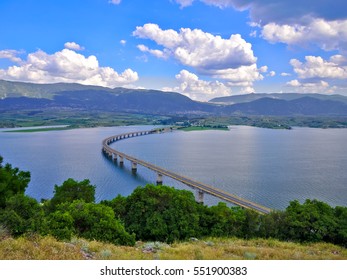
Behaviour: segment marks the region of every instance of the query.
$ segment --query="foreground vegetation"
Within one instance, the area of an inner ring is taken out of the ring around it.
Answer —
[[[132,194],[127,197],[119,196],[109,201],[95,202],[95,188],[87,179],[79,182],[69,178],[61,186],[55,185],[53,198],[40,203],[24,194],[30,179],[30,173],[21,171],[8,164],[3,165],[0,156],[0,241],[0,252],[6,252],[16,248],[20,251],[27,246],[37,250],[31,246],[47,246],[51,243],[54,251],[72,249],[82,242],[89,244],[101,244],[79,240],[91,240],[125,246],[136,246],[125,251],[135,250],[145,242],[162,242],[166,244],[156,243],[142,250],[148,253],[160,250],[161,254],[149,256],[157,258],[224,258],[262,258],[268,254],[267,258],[310,258],[309,255],[289,253],[284,257],[274,253],[275,249],[270,253],[262,253],[256,249],[263,246],[277,248],[297,246],[298,253],[301,245],[281,245],[278,240],[310,244],[322,242],[332,243],[347,248],[347,207],[338,206],[334,208],[323,202],[315,200],[306,200],[303,204],[293,200],[284,211],[274,211],[266,215],[261,215],[253,211],[236,207],[229,207],[224,203],[209,207],[196,202],[193,194],[185,190],[178,190],[171,187],[150,185],[136,188]],[[346,250],[336,246],[315,244],[309,246],[313,251],[302,249],[312,253],[312,258],[346,258]],[[116,252],[123,247],[112,247],[109,253],[102,253],[117,258]],[[40,258],[40,254],[28,251],[28,258]],[[91,258],[95,256],[95,250],[83,252]],[[244,251],[238,251],[236,244],[244,244]],[[198,248],[194,247],[198,239],[206,240],[199,243]],[[217,248],[221,251],[213,256],[211,252]],[[66,242],[57,244],[55,239]],[[191,253],[184,256],[186,250]],[[233,238],[245,239],[241,241]],[[325,252],[320,255],[318,251]],[[178,243],[184,241],[189,243]]]
[[[60,241],[50,236],[43,237],[36,235],[16,238],[4,237],[0,242],[0,260],[83,260],[87,259],[98,260],[347,260],[347,249],[334,245],[325,243],[303,244],[273,240],[257,239],[248,240],[232,238],[211,238],[200,240],[192,240],[181,242],[175,242],[171,244],[156,242],[138,242],[133,246],[123,246],[77,238],[73,238],[67,242]]]

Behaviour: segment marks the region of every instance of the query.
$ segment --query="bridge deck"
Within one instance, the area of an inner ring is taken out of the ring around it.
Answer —
[[[226,201],[245,208],[251,209],[263,214],[267,214],[273,211],[269,208],[239,197],[208,185],[191,179],[163,168],[142,160],[126,154],[110,147],[109,144],[110,144],[116,141],[124,139],[141,135],[147,135],[156,132],[152,130],[150,131],[143,131],[127,133],[117,135],[109,137],[103,140],[103,150],[110,154],[114,154],[145,167],[158,173],[174,179],[187,185],[193,188],[197,189]]]

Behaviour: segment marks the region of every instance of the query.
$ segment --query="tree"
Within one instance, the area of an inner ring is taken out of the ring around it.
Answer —
[[[334,210],[337,224],[336,231],[335,242],[333,243],[339,244],[345,247],[347,247],[347,207],[336,206]]]
[[[334,214],[334,209],[326,203],[316,200],[311,200],[307,199],[304,204],[300,204],[298,201],[291,201],[285,212],[285,225],[283,235],[287,237],[290,240],[305,242],[313,242],[326,241],[331,242],[334,238],[334,233],[336,232],[337,224]]]
[[[104,205],[92,203],[87,203],[82,200],[75,200],[71,203],[67,202],[59,205],[58,208],[59,213],[53,214],[55,215],[54,220],[62,221],[60,229],[64,231],[66,224],[63,219],[68,220],[68,225],[67,229],[70,230],[70,218],[63,215],[67,213],[72,217],[73,221],[74,232],[79,236],[91,240],[95,239],[100,241],[109,242],[122,245],[134,245],[135,241],[135,235],[129,234],[119,220],[115,218],[112,208]]]
[[[139,240],[150,240],[172,242],[176,240],[180,240],[195,236],[199,233],[199,219],[197,205],[194,196],[191,192],[183,190],[178,190],[171,187],[148,185],[143,188],[139,187],[135,189],[133,193],[126,199],[126,210],[124,218],[126,229],[130,232],[134,232]]]
[[[261,219],[261,215],[255,211],[254,210],[246,209],[245,210],[245,219],[243,225],[243,238],[251,238],[258,237],[260,234]]]
[[[275,211],[275,210],[267,214],[262,216],[261,219],[261,223],[259,231],[259,236],[265,238],[269,238],[286,239],[286,237],[284,234],[283,230],[285,227],[285,218],[286,216],[284,211]]]
[[[107,200],[102,201],[99,203],[108,206],[112,208],[114,212],[116,217],[122,220],[123,220],[126,214],[126,204],[127,198],[120,195],[116,195],[118,196],[109,201]]]
[[[17,168],[12,168],[12,166],[8,163],[3,166],[3,159],[0,155],[0,209],[5,208],[6,204],[6,200],[13,196],[17,194],[24,194],[25,190],[30,182],[30,172],[21,171]]]
[[[43,210],[39,204],[35,199],[25,195],[21,194],[16,194],[8,199],[6,202],[6,208],[1,211],[0,216],[0,223],[6,226],[6,228],[10,231],[12,235],[18,236],[28,232],[40,232],[42,223],[44,216]]]
[[[242,230],[243,224],[246,218],[244,209],[237,207],[227,207],[226,203],[220,202],[215,206],[207,207],[205,206],[204,214],[200,212],[201,213],[200,220],[200,224],[202,228],[203,235],[206,236],[229,237],[234,236],[242,236]]]
[[[53,212],[59,204],[67,202],[72,202],[76,200],[82,200],[88,203],[95,202],[95,186],[91,185],[89,180],[87,179],[80,182],[76,181],[70,178],[63,182],[62,186],[55,185],[54,190],[54,195],[48,204],[51,212]]]
[[[72,216],[71,216],[69,212],[57,211],[54,212],[49,214],[46,221],[47,228],[46,229],[46,233],[50,234],[51,235],[60,240],[70,240],[72,236],[76,233],[74,226],[74,220]]]

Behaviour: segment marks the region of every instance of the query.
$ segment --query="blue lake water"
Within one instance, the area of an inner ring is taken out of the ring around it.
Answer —
[[[127,139],[112,144],[116,149],[165,168],[253,201],[271,208],[284,209],[291,200],[297,199],[302,202],[307,198],[322,200],[333,206],[340,205],[347,207],[347,129],[327,129],[295,128],[291,130],[275,130],[241,126],[232,126],[229,131],[200,131],[188,132],[176,131],[169,133],[150,135]],[[29,133],[18,132],[7,133],[0,131],[0,153],[5,161],[21,169],[30,171],[32,178],[26,194],[38,199],[52,197],[55,184],[59,185],[68,178],[79,180],[87,178],[97,187],[96,194],[97,200],[111,199],[118,194],[128,195],[138,186],[156,182],[156,174],[140,166],[136,175],[132,175],[128,161],[121,168],[105,158],[101,152],[101,142],[106,137],[124,132],[150,129],[152,126],[132,126],[130,127],[95,128]],[[171,179],[164,177],[164,184],[187,189],[189,188]],[[216,204],[219,200],[207,195],[206,204]]]

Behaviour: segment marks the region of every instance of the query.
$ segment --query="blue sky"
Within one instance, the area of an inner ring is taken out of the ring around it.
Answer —
[[[205,101],[215,97],[254,92],[267,92],[334,93],[347,94],[347,2],[343,0],[328,1],[270,0],[158,0],[151,1],[131,0],[50,0],[1,0],[0,8],[0,79],[40,83],[73,82],[111,87],[151,88],[179,92],[197,100]]]

